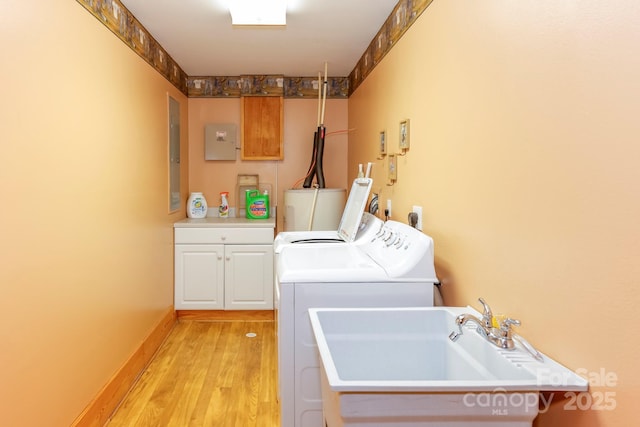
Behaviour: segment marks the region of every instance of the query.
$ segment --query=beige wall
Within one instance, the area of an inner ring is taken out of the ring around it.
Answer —
[[[235,161],[204,161],[204,129],[206,124],[219,123],[240,123],[240,99],[200,98],[190,98],[189,103],[189,135],[190,139],[189,160],[190,191],[202,191],[210,206],[218,206],[220,202],[219,192],[230,191],[230,206],[237,206],[236,186],[238,174],[258,174],[261,183],[270,183],[276,196],[272,195],[270,201],[272,206],[283,206],[284,191],[293,187],[300,178],[304,178],[310,164],[313,145],[313,135],[317,128],[318,114],[318,101],[311,99],[284,99],[284,159],[280,161],[241,161],[239,151]],[[346,99],[327,99],[325,106],[325,126],[327,130],[323,160],[325,182],[326,188],[347,188],[347,110],[348,104]],[[278,229],[282,230],[283,208],[277,212]],[[301,182],[295,188],[302,188]]]
[[[0,384],[0,426],[69,426],[108,380],[118,370],[173,305],[172,222],[184,216],[184,210],[172,216],[168,212],[167,143],[167,92],[181,102],[183,147],[183,158],[187,158],[187,99],[76,2],[31,2],[4,0],[0,4],[0,50],[4,59],[0,72],[3,100],[0,104],[0,145],[2,149],[0,172]],[[186,163],[182,176],[184,195],[188,189]]]
[[[398,160],[399,182],[393,187],[385,186],[382,161],[375,166],[375,184],[383,189],[381,206],[391,197],[395,219],[404,221],[413,204],[424,206],[424,231],[435,238],[437,267],[447,305],[478,305],[477,298],[483,296],[495,310],[523,321],[519,331],[537,347],[570,368],[618,375],[612,387],[592,387],[589,398],[604,410],[571,410],[571,402],[556,394],[551,412],[538,418],[538,426],[615,426],[636,424],[633,397],[640,395],[639,343],[635,336],[636,312],[640,299],[640,239],[638,223],[640,216],[640,143],[640,101],[638,41],[640,37],[640,6],[633,0],[605,3],[594,0],[577,2],[436,0],[349,99],[349,126],[356,129],[349,139],[349,175],[352,179],[356,164],[376,157],[378,131],[387,128],[390,147],[397,152],[399,120],[411,118],[411,150]],[[614,392],[613,402],[601,400],[606,392]]]
[[[411,151],[399,160],[399,183],[386,187],[383,161],[373,168],[374,188],[393,201],[393,217],[402,221],[413,203],[425,207],[425,231],[435,238],[438,270],[448,305],[474,304],[483,295],[497,311],[522,319],[521,332],[535,345],[570,368],[613,373],[618,377],[615,387],[593,387],[591,394],[614,391],[616,410],[566,410],[567,401],[555,396],[552,412],[539,417],[538,425],[618,426],[634,424],[632,397],[639,394],[640,377],[633,361],[640,348],[633,332],[635,306],[639,302],[640,250],[637,221],[640,216],[638,123],[640,58],[637,54],[639,6],[630,0],[609,4],[591,0],[581,2],[436,0],[348,101],[349,163],[345,162],[346,135],[328,135],[324,169],[328,187],[343,187],[355,176],[357,164],[376,159],[378,132],[386,128],[391,149],[397,147],[398,121],[411,118]],[[236,173],[258,173],[278,183],[278,197],[307,171],[317,114],[315,100],[285,101],[285,160],[281,162],[205,162],[202,158],[203,123],[240,120],[238,100],[192,99],[188,101],[76,2],[30,2],[7,0],[0,3],[0,44],[5,60],[0,68],[4,100],[0,105],[2,164],[0,168],[0,290],[0,426],[68,426],[172,305],[172,223],[185,213],[167,214],[167,92],[179,100],[182,108],[183,161],[183,192],[201,189],[210,199],[234,184]],[[327,131],[346,130],[347,100],[327,100]],[[187,132],[191,133],[191,151],[187,152]]]

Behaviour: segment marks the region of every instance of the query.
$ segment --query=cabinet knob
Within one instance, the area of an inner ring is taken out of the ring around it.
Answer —
[[[224,241],[228,238],[225,236],[221,236],[221,240]]]
[[[231,259],[230,255],[229,257],[228,255],[226,258],[227,261],[230,261]]]
[[[222,255],[218,255],[217,259],[220,260],[222,259]]]

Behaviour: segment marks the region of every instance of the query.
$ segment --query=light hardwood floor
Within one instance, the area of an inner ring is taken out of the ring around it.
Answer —
[[[106,425],[110,427],[130,426],[151,427],[206,427],[210,426],[275,427],[280,425],[277,397],[277,348],[274,321],[202,321],[180,319],[176,324],[154,358]],[[246,337],[247,333],[255,333],[256,337]]]

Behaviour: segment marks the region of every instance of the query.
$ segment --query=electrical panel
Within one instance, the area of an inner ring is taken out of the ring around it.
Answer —
[[[237,128],[236,124],[207,124],[205,127],[205,160],[236,160],[237,142]]]

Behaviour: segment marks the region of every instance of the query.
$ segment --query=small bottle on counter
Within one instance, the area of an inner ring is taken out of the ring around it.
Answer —
[[[229,216],[229,208],[228,197],[229,193],[227,192],[221,192],[220,194],[221,200],[221,204],[219,207],[219,216],[225,218]]]
[[[205,218],[207,213],[208,207],[206,200],[202,192],[191,192],[187,202],[187,216],[190,218]]]

